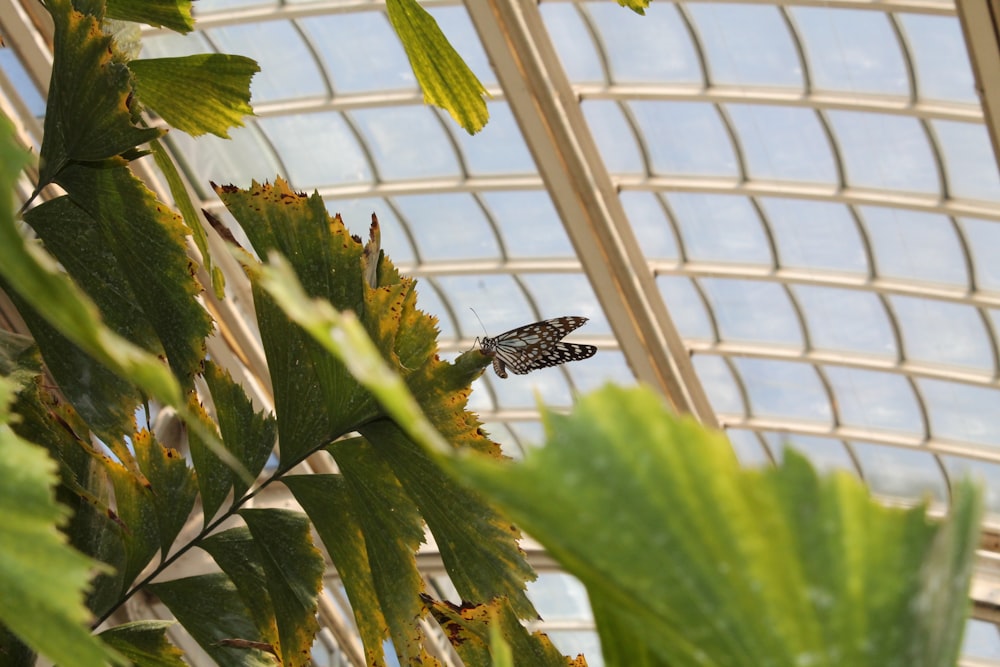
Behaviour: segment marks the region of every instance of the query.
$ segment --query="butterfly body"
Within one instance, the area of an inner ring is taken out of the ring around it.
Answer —
[[[586,359],[594,355],[598,349],[594,346],[561,342],[565,336],[588,321],[588,317],[567,316],[540,321],[514,329],[494,337],[483,337],[479,342],[481,350],[493,356],[493,369],[500,378],[507,378],[507,367],[515,374],[525,374],[533,370],[557,365],[571,361]]]

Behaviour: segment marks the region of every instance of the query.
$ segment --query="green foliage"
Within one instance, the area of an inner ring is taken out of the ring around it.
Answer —
[[[117,656],[88,633],[84,625],[91,615],[83,605],[83,592],[97,563],[66,545],[66,537],[55,529],[67,520],[66,508],[56,503],[52,488],[57,481],[55,463],[40,449],[21,439],[10,428],[9,405],[16,387],[10,379],[0,378],[0,478],[0,514],[4,519],[0,524],[0,544],[6,545],[0,552],[0,621],[28,645],[61,665],[87,667],[102,663]],[[20,652],[9,634],[0,645],[0,654]]]
[[[135,77],[136,91],[144,105],[157,113],[172,126],[194,136],[211,133],[227,139],[229,128],[243,126],[242,117],[253,113],[249,101],[249,86],[251,77],[260,70],[256,62],[246,57],[223,54],[198,54],[184,57],[138,60],[131,61],[128,66]]]
[[[415,75],[424,93],[424,101],[447,110],[454,120],[471,135],[485,127],[489,115],[483,95],[486,91],[479,80],[454,49],[441,31],[435,19],[414,0],[386,0],[386,7],[389,18],[403,45]]]
[[[204,358],[211,319],[199,304],[198,268],[187,254],[186,236],[193,233],[219,299],[224,295],[198,216],[173,165],[138,112],[147,107],[181,130],[224,136],[247,113],[253,62],[226,55],[135,62],[105,29],[108,17],[190,31],[190,2],[172,0],[47,0],[55,25],[55,57],[37,189],[57,183],[66,191],[22,216],[39,238],[28,241],[11,214],[13,184],[31,156],[14,144],[10,124],[0,122],[0,281],[30,328],[31,338],[0,332],[0,452],[0,542],[0,567],[0,657],[14,664],[32,664],[35,649],[61,665],[100,664],[123,657],[140,667],[183,664],[163,622],[139,621],[91,633],[139,592],[159,597],[190,636],[220,665],[301,665],[309,660],[325,561],[311,537],[314,527],[345,584],[370,665],[383,665],[386,638],[404,663],[433,665],[424,622],[436,619],[468,664],[564,665],[570,662],[519,622],[536,615],[523,589],[533,574],[517,544],[520,533],[477,489],[485,489],[589,586],[609,664],[685,664],[708,655],[724,666],[750,655],[756,664],[839,654],[874,664],[944,665],[956,655],[977,518],[974,492],[958,490],[953,518],[939,527],[918,511],[906,513],[873,506],[856,486],[844,479],[820,480],[795,456],[775,473],[741,473],[721,438],[669,419],[651,396],[608,393],[585,401],[583,415],[550,419],[554,442],[522,465],[507,464],[466,406],[472,383],[490,359],[475,350],[450,363],[437,359],[436,321],[416,308],[416,282],[401,275],[379,248],[377,221],[365,245],[318,198],[294,192],[279,177],[273,186],[216,188],[266,265],[235,248],[249,276],[274,399],[273,414],[257,408],[230,374]],[[471,133],[487,121],[482,87],[449,47],[433,19],[412,0],[389,0],[387,10],[430,102],[444,106]],[[460,608],[427,596],[414,556],[429,531],[464,603]],[[135,424],[134,413],[150,398],[173,408],[184,422],[189,458]],[[129,166],[149,141],[183,215],[174,214],[133,175]],[[169,579],[169,566],[197,547],[209,555],[218,569],[197,576]],[[277,481],[290,490],[306,514],[248,504]],[[299,475],[290,472],[308,457],[331,457],[337,474]],[[462,487],[448,473],[477,484]]]
[[[978,534],[978,492],[969,484],[956,485],[951,516],[942,522],[928,520],[924,506],[908,510],[889,508],[872,501],[862,483],[843,473],[820,479],[802,457],[789,451],[782,466],[762,472],[741,470],[724,436],[705,430],[690,419],[672,417],[659,397],[646,389],[625,390],[609,387],[584,398],[570,416],[546,415],[549,444],[515,465],[474,458],[455,458],[448,465],[503,507],[588,587],[608,664],[733,665],[792,664],[872,666],[948,666],[956,663],[968,603],[967,592]],[[566,506],[575,507],[575,521],[566,521]]]

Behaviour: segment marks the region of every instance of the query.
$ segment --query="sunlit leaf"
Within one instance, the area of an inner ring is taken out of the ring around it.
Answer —
[[[147,24],[156,27],[165,27],[181,33],[188,33],[193,29],[194,23],[191,13],[191,0],[107,0],[107,15],[111,18]]]
[[[222,54],[198,54],[183,57],[165,58],[130,61],[129,67],[135,77],[136,92],[141,102],[162,117],[168,124],[193,136],[211,133],[227,139],[230,127],[243,127],[243,116],[254,113],[250,102],[250,80],[260,69],[256,62],[247,57]]]
[[[964,622],[972,557],[978,540],[978,494],[969,484],[956,484],[951,517],[941,523],[927,518],[925,506],[907,510],[885,507],[873,501],[860,481],[844,473],[819,478],[802,456],[788,451],[780,467],[762,472],[741,469],[724,434],[704,429],[689,418],[675,418],[652,390],[607,388],[581,399],[571,416],[545,414],[548,445],[528,453],[523,463],[500,463],[481,457],[456,458],[447,464],[504,508],[586,585],[600,623],[628,629],[628,633],[600,630],[607,659],[640,658],[626,643],[642,640],[657,664],[809,664],[819,667],[954,666]]]
[[[484,128],[489,116],[484,96],[486,92],[482,84],[461,57],[450,44],[433,17],[414,0],[386,0],[386,7],[390,20],[404,47],[415,75],[424,93],[424,102],[444,108],[470,135]]]

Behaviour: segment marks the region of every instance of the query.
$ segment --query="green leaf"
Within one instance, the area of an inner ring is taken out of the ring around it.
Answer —
[[[649,664],[801,664],[805,656],[811,666],[951,666],[957,661],[973,552],[978,540],[978,493],[968,484],[956,486],[951,517],[940,523],[927,518],[924,506],[904,511],[873,502],[861,482],[843,473],[820,479],[802,457],[790,451],[781,467],[763,472],[741,470],[724,435],[703,429],[691,419],[674,417],[652,390],[608,387],[581,400],[571,416],[545,415],[549,443],[517,464],[503,464],[480,457],[455,458],[447,464],[503,507],[565,567],[586,585],[600,622],[632,629],[624,639],[601,629],[607,659],[639,655],[625,644],[641,638],[654,658]]]
[[[333,455],[344,478],[353,516],[358,518],[363,535],[371,575],[395,650],[402,664],[433,664],[423,648],[424,632],[417,620],[424,614],[420,596],[424,589],[423,579],[416,566],[415,553],[424,539],[423,521],[390,468],[379,456],[372,445],[361,438],[331,444],[328,450]],[[329,514],[328,510],[319,516]]]
[[[268,592],[266,577],[260,552],[247,526],[240,526],[210,536],[201,542],[199,546],[209,553],[220,567],[233,582],[263,641],[276,648],[280,645],[274,609]]]
[[[485,601],[504,596],[522,618],[535,618],[537,614],[524,592],[525,582],[535,576],[517,545],[520,532],[507,518],[497,512],[477,493],[450,480],[446,472],[390,420],[380,420],[361,427],[360,432],[377,445],[377,451],[386,460],[406,491],[415,502],[433,534],[450,578],[464,601]]]
[[[120,464],[109,462],[108,469],[114,487],[117,513],[125,529],[124,535],[125,561],[122,573],[123,582],[126,587],[131,585],[143,568],[151,561],[159,546],[159,533],[156,512],[148,482],[139,478]]]
[[[214,265],[205,229],[192,201],[187,188],[179,173],[171,155],[159,140],[152,140],[149,145],[156,163],[166,180],[172,198],[186,225],[190,230],[201,255],[203,267],[211,276],[214,295],[220,301],[225,298],[225,278],[220,268]]]
[[[96,308],[86,295],[60,271],[55,261],[36,244],[29,245],[19,232],[10,213],[14,208],[12,199],[13,183],[27,159],[27,154],[13,142],[13,129],[5,117],[0,117],[0,226],[0,275],[60,332],[90,354],[111,367],[121,376],[130,378],[150,395],[177,408],[181,394],[177,383],[157,359],[103,326]]]
[[[315,450],[376,416],[377,406],[370,394],[362,389],[341,362],[332,357],[294,325],[265,292],[258,289],[254,280],[254,304],[274,391],[275,409],[278,420],[281,469],[287,469]],[[275,249],[293,258],[303,282],[312,293],[321,294],[343,308],[361,311],[364,296],[361,272],[362,247],[350,235],[339,218],[331,219],[319,195],[308,197],[294,193],[280,177],[273,186],[255,184],[246,192],[233,187],[215,187],[217,192],[245,231],[257,253],[262,256]]]
[[[69,667],[103,664],[110,659],[120,663],[120,657],[100,644],[86,628],[91,616],[83,605],[83,592],[97,563],[67,546],[65,536],[56,529],[67,520],[67,509],[56,503],[52,488],[57,482],[56,465],[42,449],[19,438],[9,427],[9,405],[15,386],[8,380],[0,377],[0,486],[0,516],[6,517],[0,524],[0,543],[9,547],[0,550],[0,620],[26,644],[56,663]]]
[[[75,203],[94,218],[121,271],[131,286],[136,301],[158,337],[175,376],[186,389],[191,387],[205,353],[204,339],[211,332],[211,319],[195,298],[202,291],[194,276],[196,269],[186,253],[185,238],[187,231],[178,215],[169,211],[129,170],[122,168],[99,168],[75,165],[64,170],[57,179]]]
[[[343,477],[336,475],[313,474],[287,476],[282,479],[313,522],[339,574],[348,596],[365,650],[366,665],[384,665],[383,641],[386,637],[388,627],[374,582],[361,520],[364,509],[355,507],[354,499]]]
[[[226,574],[218,572],[157,583],[149,584],[148,589],[160,599],[187,631],[220,667],[273,667],[278,664],[274,656],[252,647],[241,647],[225,642],[236,639],[257,642],[261,641],[260,635],[252,622],[236,588]]]
[[[187,33],[193,31],[194,21],[191,14],[191,0],[107,0],[107,14],[109,18],[148,24],[155,27],[165,27],[181,33]]]
[[[197,432],[189,431],[188,440],[190,451],[202,502],[204,525],[208,525],[227,497],[233,482],[233,473],[221,459],[218,452]],[[204,430],[215,430],[215,425],[195,396],[191,395],[188,409],[189,413],[199,420]]]
[[[161,559],[165,558],[192,510],[198,493],[197,485],[193,471],[189,468],[183,456],[175,450],[163,447],[154,439],[148,431],[143,430],[135,434],[132,439],[138,465],[150,484],[152,507],[155,513]]]
[[[77,161],[96,162],[117,156],[163,134],[161,129],[136,127],[129,98],[132,93],[131,75],[126,65],[118,61],[112,39],[101,32],[99,18],[74,11],[72,0],[49,0],[45,5],[54,19],[53,68],[45,117],[44,136],[40,154],[40,185],[51,183],[68,163]]]
[[[554,646],[545,634],[537,632],[530,634],[504,599],[499,599],[487,604],[477,605],[464,604],[460,607],[447,602],[428,601],[429,608],[465,665],[494,665],[509,664],[556,667],[567,667],[567,660]],[[516,662],[511,661],[511,655],[518,657]]]
[[[242,117],[254,114],[250,102],[250,84],[252,76],[261,70],[255,61],[247,57],[223,54],[197,54],[183,57],[138,60],[130,61],[129,67],[135,77],[136,92],[141,102],[162,117],[169,125],[196,137],[208,132],[227,139],[229,127],[243,127]]]
[[[243,389],[234,382],[228,371],[209,361],[205,366],[204,377],[211,393],[223,442],[229,451],[244,464],[249,474],[256,476],[260,473],[274,449],[277,433],[277,424],[274,417],[264,412],[255,412],[252,404]],[[232,477],[235,497],[240,498],[248,489],[248,485],[235,473]]]
[[[424,93],[424,102],[444,108],[469,134],[474,134],[484,127],[489,116],[484,98],[485,88],[447,40],[434,18],[414,0],[386,0],[386,6],[390,20],[404,47],[415,75]]]
[[[137,667],[184,667],[183,652],[171,644],[166,638],[166,629],[175,623],[172,621],[136,621],[107,629],[99,634],[102,641],[117,650]]]
[[[304,514],[278,509],[244,509],[239,512],[247,525],[261,554],[261,560],[277,624],[280,646],[279,655],[284,667],[293,667],[311,664],[311,647],[319,628],[316,618],[318,596],[322,589],[325,564],[322,555],[312,544],[309,521]]]
[[[650,0],[616,0],[620,6],[630,9],[637,14],[641,15],[645,15],[645,10],[648,9]]]

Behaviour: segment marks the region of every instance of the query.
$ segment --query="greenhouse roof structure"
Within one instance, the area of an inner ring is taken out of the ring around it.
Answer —
[[[419,279],[419,307],[438,318],[442,356],[454,358],[481,338],[546,318],[572,315],[590,318],[572,340],[599,347],[593,358],[503,380],[487,371],[469,399],[491,435],[515,458],[544,439],[537,403],[569,410],[577,396],[609,382],[652,385],[677,410],[724,430],[745,466],[772,465],[790,445],[823,470],[848,470],[888,504],[911,505],[928,498],[934,511],[946,510],[955,482],[968,474],[984,480],[987,506],[965,653],[966,665],[1000,664],[1000,309],[1000,38],[995,5],[981,0],[689,0],[653,2],[643,17],[606,0],[424,0],[427,9],[488,91],[489,124],[472,137],[440,109],[427,105],[380,0],[198,0],[193,34],[143,29],[144,58],[215,52],[249,55],[261,65],[252,85],[254,114],[226,140],[171,131],[164,139],[199,207],[228,219],[210,184],[265,182],[282,175],[296,191],[318,192],[354,233],[363,233],[376,212],[384,251],[403,272]],[[51,57],[48,17],[33,1],[0,2],[2,104],[28,145],[40,146]],[[529,555],[543,575],[530,591],[551,635],[565,652],[593,649],[597,642],[583,589],[536,550]],[[236,306],[208,303],[224,330],[209,343],[213,358],[240,362],[266,402],[268,386],[257,340],[236,300]],[[332,570],[319,665],[363,664]],[[218,252],[232,290],[250,301],[237,264]],[[448,583],[432,553],[427,553],[426,576],[446,597]],[[169,202],[169,191],[151,170],[148,184]]]

